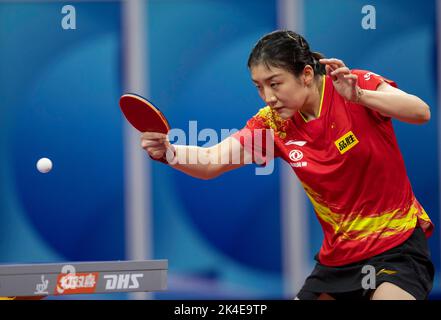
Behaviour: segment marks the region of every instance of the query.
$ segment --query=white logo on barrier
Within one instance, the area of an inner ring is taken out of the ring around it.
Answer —
[[[61,270],[61,273],[64,274],[72,274],[74,277],[76,273],[75,267],[72,265],[64,265]],[[57,288],[56,288],[58,293],[62,294],[64,292],[65,288],[64,284],[62,283],[60,284],[57,280]]]
[[[76,273],[75,267],[71,265],[64,265],[61,272],[58,276],[56,290],[55,294],[61,294],[84,293],[94,293],[96,289],[99,272]]]
[[[113,275],[104,275],[104,279],[106,279],[105,289],[108,290],[132,289],[138,289],[140,286],[138,279],[139,278],[143,278],[143,274],[121,274],[115,275],[117,274]]]
[[[36,292],[35,290],[34,294],[41,295],[47,295],[49,294],[47,290],[48,288],[49,280],[45,280],[45,276],[43,274],[41,277],[41,283],[37,283],[36,288]]]

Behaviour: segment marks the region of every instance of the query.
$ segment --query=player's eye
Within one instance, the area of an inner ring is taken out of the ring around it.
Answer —
[[[279,84],[280,83],[272,83],[269,85],[273,88],[277,87]]]

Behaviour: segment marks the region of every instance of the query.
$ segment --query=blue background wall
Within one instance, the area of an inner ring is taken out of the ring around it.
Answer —
[[[213,283],[220,283],[219,295],[278,295],[282,292],[281,271],[281,250],[278,177],[277,172],[270,176],[256,176],[252,166],[225,175],[215,180],[208,181],[198,180],[158,164],[154,164],[155,197],[158,201],[155,206],[155,251],[159,257],[168,257],[172,271],[184,277],[197,275],[205,280],[208,292],[201,292],[201,296],[213,294]],[[183,2],[152,1],[149,12],[150,26],[148,35],[151,61],[151,96],[168,118],[173,127],[180,128],[189,133],[188,121],[197,120],[198,129],[215,128],[220,138],[222,129],[242,128],[248,118],[256,112],[256,107],[262,106],[248,73],[246,63],[250,48],[262,34],[271,31],[276,24],[275,2],[271,1],[187,1]],[[213,145],[211,141],[199,141],[199,145]]]
[[[122,182],[122,150],[121,123],[118,109],[114,107],[120,92],[119,58],[120,46],[119,3],[95,4],[77,4],[78,16],[78,30],[65,30],[61,28],[61,4],[10,4],[0,3],[0,87],[1,105],[0,114],[2,142],[0,146],[2,172],[1,177],[1,249],[0,259],[4,262],[63,259],[74,260],[95,260],[118,259],[124,257]],[[42,175],[35,168],[36,161],[45,155],[54,161],[54,169],[49,175]]]
[[[63,3],[0,3],[0,263],[120,260],[125,259],[123,123],[117,100],[122,93],[122,37],[121,4],[116,2],[74,3],[77,17],[77,30],[62,30],[61,25]],[[200,181],[157,163],[151,163],[153,183],[154,259],[169,259],[170,273],[169,291],[155,295],[160,299],[187,298],[283,298],[282,248],[279,165],[270,176],[256,176],[254,166],[245,167],[210,181]],[[276,1],[226,0],[150,0],[146,12],[146,22],[149,66],[145,71],[150,79],[150,97],[166,115],[173,127],[188,131],[189,121],[196,120],[198,129],[213,128],[221,135],[221,129],[240,129],[262,104],[249,77],[246,62],[250,49],[262,35],[277,28]],[[308,0],[304,4],[305,35],[313,50],[344,60],[352,68],[369,69],[396,81],[402,89],[421,97],[432,106],[432,121],[422,127],[396,122],[395,128],[415,193],[438,227],[438,182],[436,84],[435,1],[427,1],[425,6],[419,6],[412,1],[370,1],[377,11],[377,30],[364,30],[361,26],[363,1]],[[321,230],[310,206],[305,214],[310,218],[310,266],[322,240]],[[50,157],[54,163],[53,171],[43,176],[35,170],[35,162],[42,157]],[[438,270],[440,265],[438,228],[429,242]],[[202,141],[198,145],[212,145],[214,141]],[[117,300],[125,295],[111,295]],[[434,297],[440,288],[436,283]]]

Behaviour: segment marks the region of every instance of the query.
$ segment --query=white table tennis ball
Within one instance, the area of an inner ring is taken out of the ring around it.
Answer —
[[[47,158],[43,158],[39,159],[36,165],[37,168],[39,172],[43,173],[47,173],[50,171],[51,171],[53,165],[51,160]]]

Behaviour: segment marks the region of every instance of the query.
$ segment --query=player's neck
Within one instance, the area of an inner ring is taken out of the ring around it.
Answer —
[[[323,76],[320,76],[319,78],[311,89],[312,93],[301,110],[300,111],[306,120],[308,121],[316,119],[320,116],[320,108],[322,91],[323,83]]]

